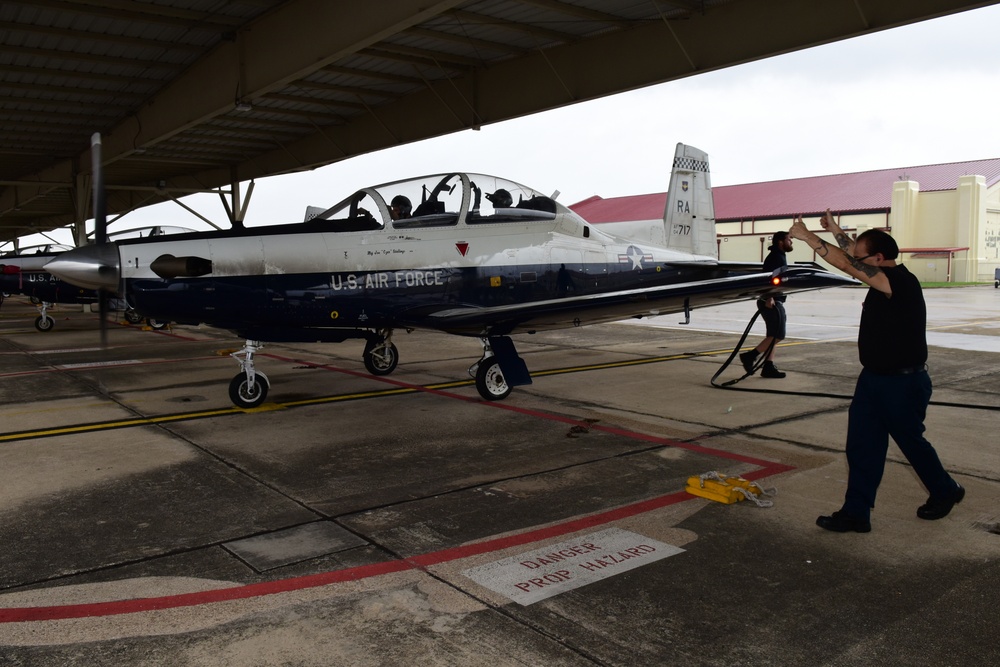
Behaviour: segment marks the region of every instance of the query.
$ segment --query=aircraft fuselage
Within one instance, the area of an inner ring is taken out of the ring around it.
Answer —
[[[202,323],[238,331],[241,336],[266,340],[340,340],[358,335],[353,330],[403,326],[426,327],[467,335],[490,333],[481,321],[473,324],[435,323],[433,314],[445,309],[494,309],[502,306],[569,299],[574,302],[591,295],[719,277],[719,270],[703,266],[679,268],[674,263],[691,258],[666,249],[645,247],[607,237],[574,219],[577,234],[570,236],[560,229],[560,220],[495,224],[488,228],[457,224],[438,229],[327,232],[290,225],[161,241],[150,247],[141,243],[120,246],[123,282],[128,300],[137,310],[182,323]],[[161,278],[150,267],[164,255],[210,261],[211,273],[201,276]],[[508,333],[517,329],[553,328],[533,317],[518,323],[498,315],[495,326]],[[673,308],[659,302],[651,307],[660,313],[683,308],[683,297]],[[599,310],[586,316],[588,323],[602,318]]]

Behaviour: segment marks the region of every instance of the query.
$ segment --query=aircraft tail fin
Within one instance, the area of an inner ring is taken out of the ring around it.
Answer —
[[[677,250],[714,258],[718,257],[716,238],[714,207],[707,152],[678,142],[676,147],[664,214],[664,226],[667,247]]]

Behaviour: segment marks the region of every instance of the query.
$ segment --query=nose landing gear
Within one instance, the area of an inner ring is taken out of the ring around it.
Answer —
[[[40,314],[34,323],[36,329],[41,332],[46,332],[51,330],[55,324],[54,319],[47,315],[47,308],[53,304],[42,301],[36,305]]]
[[[229,396],[233,403],[238,407],[246,409],[257,407],[263,403],[266,398],[269,388],[269,382],[265,374],[255,371],[253,359],[255,353],[264,346],[260,341],[246,340],[245,345],[240,351],[229,354],[240,363],[241,371],[231,381],[229,387]]]

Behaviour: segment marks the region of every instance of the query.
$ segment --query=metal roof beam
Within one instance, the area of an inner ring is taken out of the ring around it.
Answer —
[[[19,0],[5,0],[10,3],[38,7],[44,7],[61,11],[97,16],[188,27],[196,26],[214,30],[219,32],[231,30],[239,26],[241,22],[239,18],[193,11],[145,2],[136,2],[129,0],[33,0],[26,2]]]
[[[491,41],[469,37],[445,31],[426,28],[410,28],[402,34],[410,35],[442,41],[447,41],[469,46],[477,50],[486,50],[509,54],[515,54],[523,52],[522,48]]]
[[[16,55],[28,56],[33,58],[44,57],[59,60],[66,60],[70,55],[73,61],[132,67],[143,70],[165,71],[166,73],[179,72],[184,69],[185,65],[163,62],[156,60],[137,59],[131,58],[125,59],[120,56],[85,53],[75,53],[69,54],[64,51],[14,46],[0,42],[0,51]]]
[[[462,22],[472,22],[495,26],[533,36],[557,43],[569,42],[578,39],[575,35],[539,26],[511,21],[484,14],[455,9],[447,13]]]
[[[323,67],[321,71],[336,74],[361,77],[379,81],[384,81],[394,83],[422,85],[422,79],[392,73],[378,72],[362,69],[358,69],[332,65]]]
[[[146,48],[159,48],[165,51],[183,51],[193,55],[203,51],[204,47],[176,42],[156,41],[151,39],[93,32],[84,32],[74,29],[45,26],[22,23],[0,22],[0,30],[4,30],[38,34],[46,36],[67,37],[79,40],[118,45],[131,46]]]
[[[579,19],[599,22],[622,28],[629,26],[630,22],[615,15],[555,0],[523,0],[524,3],[533,5]]]

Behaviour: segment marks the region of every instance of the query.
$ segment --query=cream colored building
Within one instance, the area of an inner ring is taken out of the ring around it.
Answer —
[[[794,216],[801,213],[810,229],[825,235],[818,222],[826,207],[838,215],[842,227],[853,236],[873,227],[887,230],[902,248],[901,260],[924,282],[993,282],[1000,265],[1000,158],[987,160],[910,167],[720,187],[714,188],[718,253],[721,261],[762,261],[775,231],[789,229]],[[592,198],[572,207],[584,217],[597,224],[631,220],[655,220],[662,217],[667,193],[608,199]],[[788,261],[818,261],[812,250],[804,244],[796,243]]]

